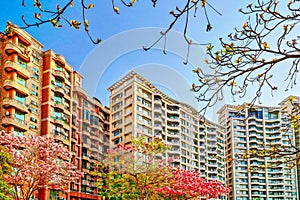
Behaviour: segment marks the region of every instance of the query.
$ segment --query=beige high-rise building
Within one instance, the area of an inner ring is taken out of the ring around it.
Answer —
[[[167,96],[142,76],[136,72],[132,71],[114,84],[108,89],[111,93],[110,100],[110,140],[113,146],[119,143],[125,144],[129,144],[133,138],[144,136],[151,138],[156,137],[160,138],[173,147],[165,154],[166,158],[173,158],[173,166],[179,166],[184,169],[193,169],[200,172],[203,176],[210,180],[218,180],[225,183],[225,159],[224,161],[225,150],[224,135],[221,127],[206,120],[204,121],[196,110],[190,106],[179,102]]]
[[[285,131],[288,124],[285,112],[283,112],[280,106],[275,107],[259,106],[254,106],[250,108],[248,104],[245,104],[236,106],[226,105],[218,112],[219,116],[219,123],[226,128],[226,182],[227,186],[232,188],[229,199],[240,200],[260,199],[261,200],[297,200],[296,168],[289,169],[286,165],[274,165],[280,158],[275,159],[260,157],[240,159],[245,153],[255,149],[257,151],[265,149],[270,149],[272,145],[289,146],[289,139],[294,140],[293,131]]]
[[[296,96],[289,96],[281,102],[278,104],[280,105],[282,109],[289,118],[289,119],[293,119],[295,117],[296,120],[294,126],[290,125],[290,127],[294,132],[295,141],[295,145],[296,149],[292,149],[290,150],[297,151],[300,149],[300,136],[299,117],[300,106],[299,108],[300,102],[300,97]],[[300,199],[300,193],[299,195],[300,187],[300,166],[298,163],[297,168],[297,176],[298,194],[298,199]]]

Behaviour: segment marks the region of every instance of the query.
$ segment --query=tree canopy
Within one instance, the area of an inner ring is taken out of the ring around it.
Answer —
[[[18,200],[20,199],[29,200],[34,193],[38,190],[48,187],[55,189],[68,190],[70,182],[75,182],[82,176],[81,172],[77,171],[77,167],[70,162],[70,155],[67,149],[61,144],[56,143],[54,139],[40,136],[15,136],[11,133],[7,133],[1,130],[0,137],[0,145],[5,147],[11,159],[11,163],[10,164],[12,171],[4,176],[5,181],[13,190],[14,199]]]
[[[98,170],[95,174],[97,177],[97,184],[99,191],[99,195],[111,199],[169,199],[196,199],[200,197],[216,198],[229,194],[230,189],[218,181],[209,181],[201,177],[201,174],[192,170],[183,170],[179,168],[172,167],[172,158],[163,159],[163,155],[169,147],[159,139],[155,137],[152,141],[148,141],[144,138],[133,140],[133,145],[126,145],[118,144],[117,149],[111,149],[108,153],[107,159],[102,164],[98,166]]]
[[[6,182],[4,178],[12,172],[12,169],[11,164],[12,164],[10,155],[4,147],[0,145],[0,199],[5,200],[11,200],[12,198],[12,194],[13,194],[12,190]]]

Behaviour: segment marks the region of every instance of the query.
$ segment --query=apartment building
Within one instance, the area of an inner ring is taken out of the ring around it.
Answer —
[[[2,112],[0,112],[0,122],[4,130],[9,131],[14,131],[15,135],[23,135],[26,133],[39,134],[41,125],[41,105],[42,101],[41,97],[42,89],[42,78],[39,73],[43,70],[43,54],[42,50],[43,46],[26,32],[18,30],[11,31],[7,35],[1,33],[0,38],[1,53],[0,60],[1,64],[0,75],[0,83],[1,87],[0,98],[1,99],[0,104]]]
[[[85,172],[85,176],[77,183],[71,183],[70,188],[71,192],[67,194],[59,191],[49,189],[45,190],[40,190],[38,194],[38,199],[70,199],[74,200],[85,199],[98,199],[94,178],[90,174],[94,170],[93,164],[101,161],[108,146],[109,109],[103,106],[98,99],[90,97],[82,88],[82,76],[71,67],[62,55],[57,54],[51,50],[43,51],[43,45],[36,40],[25,31],[8,25],[6,34],[0,33],[0,44],[0,83],[1,87],[0,98],[0,122],[2,130],[13,131],[15,135],[24,135],[28,134],[39,135],[46,135],[54,138],[65,146],[72,154],[72,161],[81,171]]]
[[[281,106],[282,112],[283,110],[290,120],[288,121],[292,121],[293,118],[296,117],[295,125],[292,126],[291,124],[290,128],[294,131],[295,143],[295,147],[298,149],[300,149],[300,129],[299,122],[300,106],[299,108],[300,102],[300,97],[296,96],[289,96],[281,102],[278,104]],[[298,164],[297,166],[297,176],[298,194],[298,199],[300,199],[300,192],[299,194],[300,188],[300,167]]]
[[[298,190],[297,189],[297,173],[295,168],[290,169],[287,165],[278,165],[274,164],[281,158],[259,157],[238,159],[247,153],[254,150],[259,151],[266,149],[270,149],[272,145],[289,146],[289,139],[294,140],[293,130],[287,131],[288,122],[286,114],[282,110],[280,106],[275,107],[259,106],[250,107],[248,104],[234,106],[230,105],[223,106],[218,113],[219,119],[219,123],[226,128],[226,178],[227,185],[232,188],[229,199],[240,200],[256,199],[273,200],[280,200],[286,199],[293,200],[297,199]]]
[[[82,76],[78,73],[74,71],[74,80],[73,103],[73,133],[74,140],[71,140],[71,150],[75,152],[79,152],[79,154],[74,153],[73,158],[78,166],[84,173],[84,177],[80,180],[80,184],[71,184],[71,192],[70,194],[71,200],[90,199],[102,199],[97,194],[96,180],[92,173],[95,168],[95,164],[99,164],[103,160],[109,146],[109,108],[103,106],[99,99],[90,97],[82,87]]]
[[[173,166],[179,166],[184,169],[193,169],[202,173],[203,177],[212,180],[218,180],[225,183],[225,163],[224,159],[225,151],[224,135],[221,127],[202,118],[195,109],[188,105],[179,102],[167,96],[137,72],[132,71],[107,89],[111,92],[110,101],[110,137],[111,145],[116,145],[119,143],[126,144],[130,144],[132,138],[136,138],[141,136],[145,136],[149,138],[158,137],[173,147],[165,154],[166,158],[173,158]]]

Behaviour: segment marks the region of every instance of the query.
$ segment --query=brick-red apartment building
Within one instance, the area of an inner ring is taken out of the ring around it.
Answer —
[[[94,168],[93,163],[100,162],[108,146],[109,128],[109,108],[103,106],[99,100],[88,95],[82,87],[82,81],[83,77],[70,66],[62,55],[57,54],[51,50],[43,51],[43,45],[26,32],[20,29],[14,28],[8,25],[6,33],[1,33],[0,38],[0,83],[1,87],[0,98],[0,122],[2,130],[13,131],[15,135],[24,135],[28,134],[41,135],[48,135],[63,143],[68,150],[72,153],[72,161],[85,175],[79,182],[70,184],[70,192],[66,193],[49,189],[39,192],[38,199],[44,200],[48,199],[53,200],[61,199],[74,200],[93,200],[100,199],[97,195],[97,190],[94,178],[91,174]]]

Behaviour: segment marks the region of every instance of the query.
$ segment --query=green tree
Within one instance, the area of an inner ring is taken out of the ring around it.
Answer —
[[[118,144],[117,148],[108,152],[108,157],[102,164],[98,166],[98,172],[94,174],[97,176],[97,185],[100,196],[110,199],[149,199],[153,200],[174,199],[196,199],[199,197],[217,198],[221,196],[229,193],[230,189],[216,181],[208,181],[201,177],[200,173],[190,170],[184,170],[167,165],[173,159],[165,160],[160,158],[169,147],[159,139],[155,138],[149,141],[145,138],[141,138],[133,141],[133,145],[129,146]]]
[[[99,172],[95,174],[97,177],[97,185],[99,189],[99,195],[106,197],[109,199],[150,199],[148,198],[154,199],[159,197],[155,195],[155,188],[161,187],[166,185],[167,179],[172,175],[165,165],[166,161],[156,157],[160,154],[163,154],[169,148],[162,141],[157,138],[148,142],[146,138],[140,138],[132,141],[133,145],[129,146],[118,144],[117,148],[109,150],[107,157],[101,165],[97,166]]]
[[[12,198],[12,190],[5,181],[4,178],[5,176],[10,174],[12,171],[11,162],[11,158],[10,154],[6,151],[5,147],[1,146],[0,147],[0,199],[5,200],[11,200]]]

